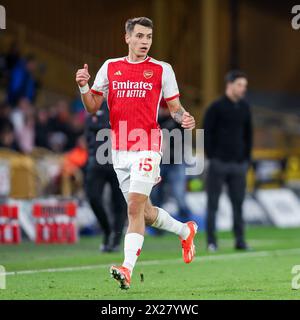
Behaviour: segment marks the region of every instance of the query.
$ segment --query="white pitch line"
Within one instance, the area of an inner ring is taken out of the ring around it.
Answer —
[[[300,254],[300,248],[296,248],[292,249],[273,250],[267,251],[250,252],[216,255],[199,256],[194,259],[194,262],[210,261],[217,260],[226,260],[246,258],[255,258],[273,256],[279,256],[296,254]],[[32,270],[25,270],[17,271],[7,272],[4,274],[8,276],[17,275],[24,275],[42,273],[70,272],[88,270],[92,270],[101,268],[108,268],[113,264],[112,263],[108,264],[92,265],[72,267],[53,268]],[[182,259],[171,259],[167,260],[157,260],[141,261],[137,264],[140,266],[158,265],[169,264],[175,264],[182,263]]]

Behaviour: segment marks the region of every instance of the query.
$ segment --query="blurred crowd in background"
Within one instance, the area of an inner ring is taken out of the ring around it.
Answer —
[[[50,104],[46,102],[43,106],[37,102],[39,93],[43,89],[42,76],[46,71],[45,65],[33,54],[22,54],[17,43],[12,41],[9,51],[0,54],[0,150],[26,156],[32,156],[43,153],[49,155],[59,156],[55,171],[53,173],[47,164],[44,169],[40,169],[40,176],[48,176],[51,187],[41,188],[41,181],[31,183],[32,187],[20,191],[20,197],[37,196],[37,191],[29,191],[36,189],[41,196],[50,193],[58,194],[71,195],[72,191],[62,187],[63,181],[63,176],[72,177],[77,174],[81,174],[80,183],[82,184],[85,165],[88,158],[88,154],[84,132],[86,114],[79,95],[77,99],[72,101],[61,98]],[[15,196],[14,189],[19,183],[11,182],[12,189],[10,194]],[[33,172],[37,166],[33,163],[28,170]],[[38,174],[32,173],[33,179]]]
[[[43,106],[37,106],[36,99],[39,89],[43,85],[36,78],[39,66],[38,58],[33,55],[22,56],[16,43],[13,43],[9,51],[0,57],[1,75],[1,87],[6,89],[6,97],[1,101],[0,116],[0,146],[18,151],[27,154],[31,153],[35,147],[40,147],[48,149],[54,152],[65,152],[70,150],[82,143],[82,136],[84,132],[84,109],[79,98],[70,104],[67,100],[59,100],[55,104]]]

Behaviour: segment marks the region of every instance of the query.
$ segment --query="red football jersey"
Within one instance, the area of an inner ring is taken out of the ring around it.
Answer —
[[[169,64],[148,57],[144,60],[139,62],[130,62],[127,57],[110,59],[105,62],[97,73],[94,84],[91,90],[92,94],[105,95],[110,112],[110,122],[112,130],[112,149],[121,150],[139,151],[146,150],[161,151],[161,131],[157,121],[159,105],[162,98],[169,101],[179,96],[179,92],[178,87],[173,69]]]

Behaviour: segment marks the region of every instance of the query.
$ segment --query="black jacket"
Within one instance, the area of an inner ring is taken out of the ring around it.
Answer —
[[[212,103],[207,110],[204,117],[204,146],[206,155],[209,159],[214,158],[227,162],[231,161],[236,162],[250,161],[251,157],[252,141],[252,125],[250,107],[243,99],[237,103],[232,102],[225,94],[224,96]]]
[[[108,138],[103,141],[97,141],[97,133],[102,129],[110,129],[109,116],[109,111],[106,103],[104,102],[99,110],[96,114],[92,114],[87,117],[85,127],[85,135],[88,147],[89,159],[89,164],[95,163],[97,150],[99,146],[107,142]],[[111,153],[111,144],[108,149]],[[109,155],[106,151],[105,156]]]

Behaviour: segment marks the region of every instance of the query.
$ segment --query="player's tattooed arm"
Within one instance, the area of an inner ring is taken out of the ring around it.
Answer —
[[[181,105],[179,109],[178,107],[178,109],[174,111],[170,111],[172,117],[177,123],[182,124],[183,116],[183,115],[185,111],[183,107]]]
[[[194,117],[187,112],[181,104],[179,98],[176,98],[172,100],[167,102],[168,107],[171,115],[174,120],[178,123],[185,129],[194,129],[195,127],[195,121]]]

